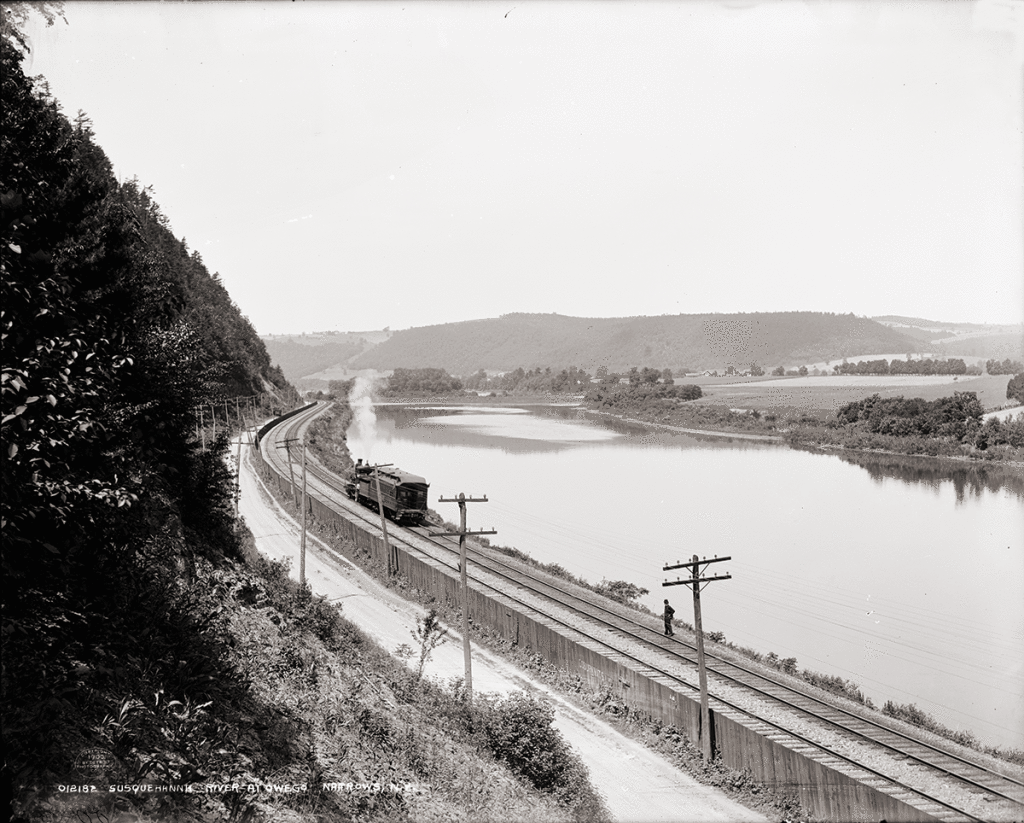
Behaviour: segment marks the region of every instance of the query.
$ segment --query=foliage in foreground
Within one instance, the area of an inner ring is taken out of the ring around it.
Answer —
[[[533,819],[540,808],[544,820],[603,821],[608,815],[591,782],[586,768],[551,723],[553,716],[547,707],[523,695],[501,698],[478,694],[470,704],[460,678],[444,686],[422,678],[422,664],[448,632],[438,617],[445,609],[429,604],[427,619],[418,621],[417,631],[410,633],[419,648],[415,650],[403,643],[392,658],[369,641],[364,649],[374,649],[374,664],[361,666],[363,672],[387,673],[386,691],[398,708],[408,704],[422,713],[417,723],[436,726],[437,732],[475,752],[474,757],[494,758],[519,778],[524,806],[520,812],[470,785],[480,768],[470,763],[444,774],[451,783],[458,783],[463,800],[474,798],[479,802],[462,810],[449,810],[459,820],[468,813],[469,819]],[[390,577],[384,566],[367,551],[325,529],[314,519],[310,525],[325,540],[383,582],[404,586],[403,579]],[[290,500],[282,496],[277,499],[287,508],[291,508]],[[399,661],[413,661],[413,670],[406,669]],[[421,729],[406,736],[415,741]],[[428,732],[429,739],[436,740],[435,732]],[[431,819],[450,819],[442,815]]]
[[[422,682],[341,616],[337,608],[289,579],[284,565],[258,558],[254,563],[197,561],[189,581],[176,581],[174,562],[142,583],[134,609],[121,609],[109,628],[100,626],[101,661],[84,667],[56,733],[26,725],[14,731],[46,749],[48,771],[20,786],[14,811],[22,820],[115,819],[120,815],[135,820],[271,821],[520,819],[541,820],[603,819],[599,802],[556,731],[537,729],[533,706],[482,701],[470,708],[458,683],[448,687]],[[96,795],[57,793],[56,785],[82,783],[75,756],[97,746],[117,758],[109,771],[86,779],[101,789]],[[106,786],[216,784],[227,788],[216,792],[106,791]],[[500,730],[528,729],[538,737],[528,756],[502,747]],[[155,656],[132,653],[136,641],[147,643]]]
[[[515,693],[504,698],[482,701],[478,710],[483,714],[483,726],[489,750],[515,773],[524,777],[536,788],[550,793],[564,805],[573,809],[578,820],[601,820],[606,816],[601,803],[591,786],[587,769],[558,731],[553,726],[554,710],[539,700],[523,693]]]

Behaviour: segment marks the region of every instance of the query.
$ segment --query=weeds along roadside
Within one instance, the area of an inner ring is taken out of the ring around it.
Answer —
[[[342,617],[337,608],[289,579],[285,565],[258,558],[247,530],[241,530],[242,553],[249,561],[195,559],[187,581],[173,599],[181,621],[202,627],[178,637],[179,651],[169,647],[166,662],[174,675],[160,675],[159,664],[127,656],[104,685],[90,689],[96,723],[84,723],[71,743],[105,750],[113,759],[105,774],[88,780],[96,792],[27,792],[16,799],[15,817],[32,821],[105,820],[302,821],[355,819],[373,821],[502,819],[566,821],[603,818],[600,809],[567,792],[535,789],[515,773],[487,736],[498,721],[515,728],[531,717],[515,707],[489,706],[468,713],[456,689],[416,683],[409,671]],[[71,765],[53,770],[55,782],[65,785],[82,781]],[[216,791],[183,791],[184,786],[217,786]],[[158,626],[145,634],[148,643],[159,643]],[[150,598],[150,624],[161,622]],[[185,653],[196,648],[204,650],[200,659]],[[152,789],[175,785],[183,790]]]
[[[421,778],[433,782],[443,778],[469,799],[478,794],[484,801],[461,810],[454,806],[433,819],[498,819],[602,821],[608,819],[607,811],[592,784],[585,766],[552,725],[553,715],[542,703],[523,695],[500,699],[478,699],[468,706],[460,679],[443,686],[423,679],[400,662],[411,650],[391,656],[341,617],[345,630],[361,638],[362,648],[375,650],[360,672],[371,679],[384,677],[383,692],[396,717],[405,711],[404,726],[398,733],[383,732],[385,739],[400,740],[413,752],[411,762],[414,766],[424,760],[414,743],[426,733],[433,747],[446,735],[490,768],[504,773],[506,785],[510,779],[524,795],[524,800],[516,804],[488,789],[473,788],[485,780],[504,785],[469,761],[468,755],[447,771],[437,768]],[[309,589],[288,581],[307,605],[307,621],[313,617],[308,601],[324,603],[323,599],[309,596]],[[375,739],[384,722],[379,716],[371,722],[371,739]],[[286,567],[262,559],[262,563],[286,578]],[[281,498],[278,503],[295,515],[291,499]],[[329,622],[321,615],[311,624],[319,629]],[[317,705],[317,711],[332,716],[330,709]],[[346,546],[343,554],[354,556],[352,546]],[[319,524],[312,521],[311,530],[319,532]],[[413,816],[421,817],[422,808]]]
[[[798,821],[809,820],[795,799],[758,783],[750,773],[728,769],[717,759],[707,767],[703,764],[700,752],[679,729],[648,720],[618,701],[608,692],[586,691],[580,678],[569,674],[546,662],[540,656],[503,638],[497,633],[470,620],[470,633],[473,639],[510,662],[526,670],[578,707],[602,717],[627,736],[657,752],[702,783],[722,789],[728,796],[777,820]],[[307,527],[336,552],[353,562],[384,586],[429,609],[434,609],[450,625],[457,625],[462,614],[454,604],[445,603],[411,586],[403,575],[389,576],[386,566],[367,551],[340,537],[315,518],[307,518]],[[298,514],[290,497],[269,486],[269,491],[279,505],[294,516]],[[460,685],[457,681],[450,687],[457,691]]]
[[[718,643],[721,649],[743,657],[814,686],[833,698],[850,701],[931,733],[937,736],[1015,766],[1024,766],[1024,749],[988,745],[980,741],[969,731],[948,728],[912,704],[901,705],[887,700],[880,711],[855,682],[807,669],[799,669],[795,658],[782,658],[773,652],[766,653],[732,643],[720,631],[706,634],[706,639]],[[597,585],[576,576],[558,564],[544,564],[516,548],[493,544],[486,538],[478,538],[479,544],[504,555],[512,561],[547,574],[600,595],[643,615],[651,615],[650,609],[634,601],[645,592],[623,581],[603,581]],[[353,414],[347,404],[336,403],[311,425],[309,441],[312,450],[326,467],[338,474],[346,472],[353,464],[344,439]],[[454,532],[457,528],[432,512],[438,527]],[[960,460],[969,464],[966,472],[984,471],[978,465],[980,461]],[[694,631],[692,625],[677,618],[675,624],[690,632]],[[1004,462],[1005,471],[1012,472],[1020,467]],[[891,452],[892,459],[916,459]],[[858,454],[852,453],[846,458],[856,463]]]
[[[529,717],[513,706],[490,703],[468,708],[457,682],[446,687],[423,681],[339,614],[338,609],[290,579],[284,564],[260,559],[257,564],[292,617],[314,633],[333,655],[313,656],[291,637],[284,637],[283,657],[297,663],[303,687],[290,694],[276,681],[274,669],[254,672],[261,686],[286,707],[302,707],[315,726],[313,743],[325,762],[345,765],[317,774],[318,785],[362,783],[430,788],[426,795],[374,793],[365,796],[391,807],[375,809],[371,804],[345,811],[347,819],[381,819],[497,819],[509,812],[514,820],[604,820],[599,802],[588,806],[584,790],[572,796],[557,779],[548,784],[524,783],[522,770],[490,742],[490,730],[497,725],[522,726]],[[585,778],[563,761],[565,777],[575,776],[574,784],[585,787]]]

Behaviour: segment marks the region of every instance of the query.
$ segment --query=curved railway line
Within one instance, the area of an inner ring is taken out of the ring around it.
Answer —
[[[965,756],[911,736],[887,724],[842,707],[766,673],[706,651],[712,707],[727,707],[862,773],[864,783],[887,784],[892,792],[936,819],[948,822],[1024,819],[1024,781]],[[680,639],[665,637],[659,629],[643,623],[643,616],[570,584],[560,582],[491,550],[468,544],[471,584],[523,602],[527,608],[660,676],[691,692],[696,691],[696,647]],[[391,541],[455,570],[459,564],[457,538],[430,537],[426,527],[405,529],[389,523]],[[379,516],[349,499],[339,478],[315,464],[307,465],[312,493],[378,530]],[[287,457],[275,445],[278,440],[299,437],[323,407],[317,405],[270,430],[265,457],[284,478],[288,476]],[[792,722],[781,725],[776,711],[761,711],[750,703],[779,708]],[[877,763],[880,752],[897,779]],[[965,791],[942,791],[955,784]],[[566,621],[565,610],[580,617]],[[793,732],[793,726],[811,729],[802,733]],[[637,645],[647,651],[638,656]],[[876,754],[863,758],[865,750]]]

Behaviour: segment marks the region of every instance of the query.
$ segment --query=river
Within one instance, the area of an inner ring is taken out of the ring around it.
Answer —
[[[682,619],[692,623],[692,596],[687,588],[661,585],[683,572],[662,572],[663,565],[692,557],[732,556],[730,561],[713,565],[709,574],[728,572],[733,578],[708,584],[701,599],[705,631],[719,631],[736,644],[797,659],[797,666],[854,681],[875,702],[913,703],[949,727],[970,730],[986,743],[1024,748],[1024,481],[995,467],[969,469],[931,459],[862,455],[852,459],[767,443],[666,433],[566,406],[381,406],[354,421],[347,439],[352,456],[393,464],[429,479],[431,508],[457,523],[457,505],[437,503],[438,497],[487,495],[489,502],[468,505],[469,528],[497,528],[493,542],[515,547],[591,581],[626,580],[650,590],[642,602],[657,612],[667,596]]]

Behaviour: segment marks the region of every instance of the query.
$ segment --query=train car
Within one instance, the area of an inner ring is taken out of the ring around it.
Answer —
[[[378,470],[381,501],[387,516],[399,523],[419,525],[423,522],[427,509],[427,493],[429,485],[424,478],[389,466]],[[372,468],[364,464],[359,460],[346,487],[349,497],[374,509],[378,508],[377,486]]]

